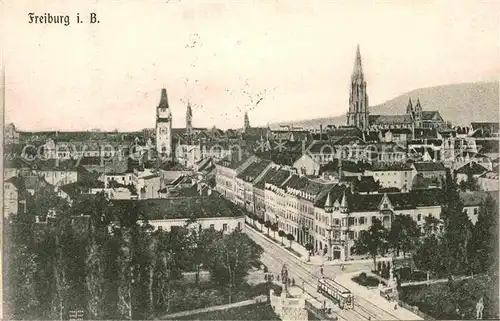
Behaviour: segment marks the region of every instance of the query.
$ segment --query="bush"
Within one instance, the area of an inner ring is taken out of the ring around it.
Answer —
[[[484,304],[483,319],[498,319],[498,276],[491,278],[485,276],[481,276],[471,279],[426,285],[410,286],[401,288],[399,292],[400,299],[407,304],[416,306],[423,312],[437,319],[463,319],[456,312],[457,307],[463,313],[465,319],[475,319],[475,306],[478,300],[482,297],[484,298]]]
[[[378,279],[372,276],[368,276],[365,272],[363,272],[359,274],[359,275],[352,278],[353,281],[363,286],[372,287],[378,286],[380,282]],[[385,285],[385,283],[383,282],[381,283]]]

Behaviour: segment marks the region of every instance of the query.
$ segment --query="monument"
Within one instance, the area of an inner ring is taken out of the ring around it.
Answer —
[[[308,313],[305,306],[305,296],[299,292],[300,293],[294,293],[296,289],[293,289],[294,287],[289,288],[289,277],[288,270],[286,264],[284,264],[281,271],[281,281],[283,285],[281,296],[276,296],[273,290],[270,291],[270,297],[271,305],[275,311],[280,317],[283,320],[295,321],[296,320],[308,320]]]

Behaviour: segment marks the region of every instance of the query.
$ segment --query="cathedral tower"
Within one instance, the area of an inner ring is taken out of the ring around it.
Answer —
[[[414,116],[415,127],[420,128],[418,127],[422,127],[422,107],[420,103],[419,99],[417,96],[417,101],[414,109],[414,113],[415,117]]]
[[[159,154],[163,157],[171,157],[172,153],[172,115],[169,106],[167,94],[166,89],[162,89],[161,96],[159,104],[157,108],[156,127],[156,149]]]
[[[244,117],[244,124],[243,131],[246,131],[249,127],[250,129],[250,124],[248,114],[249,113],[245,112]]]
[[[188,135],[192,134],[192,116],[192,110],[191,105],[188,101],[186,113],[186,132]]]
[[[363,72],[359,44],[357,48],[353,72],[351,78],[351,84],[349,102],[349,110],[347,114],[347,126],[355,126],[363,130],[367,129],[369,124],[368,121],[369,116],[368,95],[366,91],[366,83]]]

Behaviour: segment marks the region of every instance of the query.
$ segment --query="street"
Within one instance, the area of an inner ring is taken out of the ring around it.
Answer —
[[[262,246],[264,251],[261,257],[261,262],[268,267],[269,272],[278,274],[281,270],[283,263],[287,265],[290,277],[295,279],[296,285],[302,287],[303,284],[305,292],[316,299],[316,302],[310,302],[316,305],[321,304],[326,300],[327,306],[331,301],[316,291],[317,282],[321,274],[320,267],[312,267],[307,265],[303,262],[289,254],[285,249],[251,228],[247,227],[245,231],[249,237]],[[397,316],[384,310],[372,303],[353,293],[355,306],[353,310],[339,310],[336,313],[339,319],[348,320],[400,320]],[[338,266],[323,266],[323,272],[326,277],[332,278],[342,272]]]

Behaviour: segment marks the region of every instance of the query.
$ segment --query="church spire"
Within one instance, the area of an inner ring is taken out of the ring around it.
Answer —
[[[406,111],[407,114],[411,115],[413,112],[413,107],[411,99],[411,98],[410,96]]]
[[[161,92],[161,96],[160,101],[158,108],[169,108],[168,98],[167,96],[167,92],[165,88],[163,88]]]
[[[244,117],[244,128],[243,128],[245,132],[249,127],[250,129],[250,124],[248,114],[248,112],[245,112]]]
[[[368,96],[366,88],[366,82],[364,79],[359,43],[356,49],[356,55],[354,63],[353,73],[351,77],[351,81],[349,103],[349,110],[347,114],[347,126],[355,126],[362,130],[366,130],[369,126],[369,115]]]
[[[186,128],[187,134],[191,134],[192,128],[192,110],[190,102],[188,101],[187,105],[186,116]]]
[[[358,43],[356,51],[356,55],[354,65],[352,77],[354,79],[358,79],[356,78],[362,79],[364,78],[364,74],[363,73],[361,57],[359,44]]]

